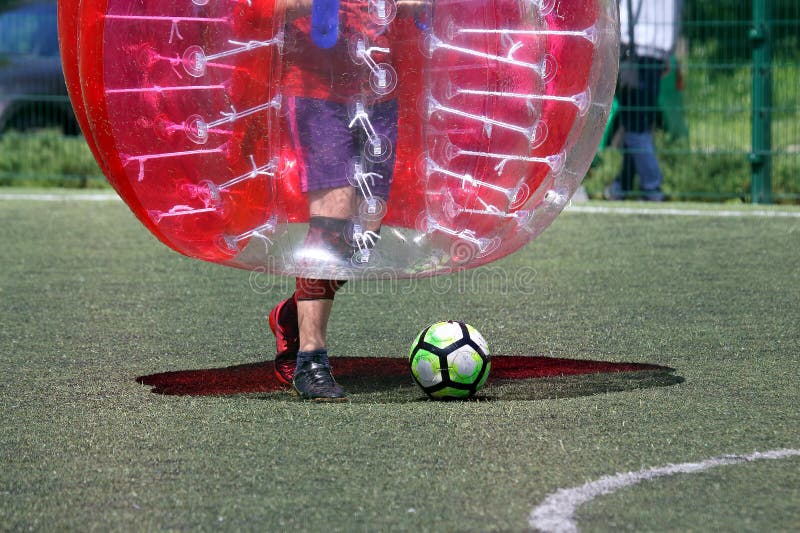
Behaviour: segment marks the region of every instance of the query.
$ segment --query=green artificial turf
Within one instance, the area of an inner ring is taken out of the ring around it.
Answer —
[[[313,406],[282,392],[197,397],[154,394],[135,378],[162,372],[220,368],[272,359],[275,350],[264,313],[290,290],[290,281],[200,262],[177,255],[152,238],[120,202],[0,201],[0,454],[0,528],[7,530],[90,530],[525,531],[530,511],[552,492],[616,473],[735,454],[800,447],[800,218],[732,218],[565,213],[540,238],[519,252],[480,271],[400,284],[352,283],[339,296],[329,332],[332,356],[402,357],[421,328],[442,318],[469,321],[486,337],[494,354],[653,364],[674,370],[548,377],[489,384],[477,402],[428,402],[407,375],[386,380],[350,379],[351,403]],[[800,526],[800,458],[720,467],[703,473],[649,481],[600,498],[578,509],[577,522],[583,531],[650,530],[797,530]]]

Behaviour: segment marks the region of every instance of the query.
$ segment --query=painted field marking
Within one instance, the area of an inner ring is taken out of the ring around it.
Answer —
[[[702,209],[694,209],[647,207],[630,207],[608,206],[580,205],[570,204],[564,211],[568,213],[589,213],[603,215],[637,215],[660,216],[700,217],[723,218],[800,218],[800,211],[784,211],[764,209],[745,210],[737,211],[728,209],[719,211]],[[97,202],[120,201],[120,197],[113,193],[69,194],[29,193],[0,193],[0,200],[21,200],[45,202]]]
[[[571,204],[564,212],[622,215],[680,216],[727,218],[800,218],[800,211],[770,210],[761,209],[747,210],[706,210],[687,208],[662,208],[607,206],[592,206]],[[114,193],[64,194],[35,193],[0,193],[0,200],[53,201],[117,201],[122,199]]]
[[[656,478],[682,474],[698,473],[716,467],[755,461],[765,459],[781,459],[800,455],[800,449],[780,449],[763,452],[757,452],[747,455],[724,455],[699,462],[676,464],[605,476],[580,486],[558,490],[550,495],[538,506],[532,510],[529,516],[529,524],[533,529],[548,533],[574,533],[579,531],[575,518],[575,513],[580,506],[591,501],[599,496],[609,494],[623,488]]]
[[[573,205],[565,209],[565,212],[602,214],[631,215],[676,216],[710,217],[729,218],[745,218],[749,217],[762,218],[800,218],[800,211],[791,211],[756,209],[750,210],[708,210],[685,208],[657,208],[635,207],[599,206]]]

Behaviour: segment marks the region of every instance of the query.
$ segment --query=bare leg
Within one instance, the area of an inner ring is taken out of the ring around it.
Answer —
[[[336,290],[343,282],[329,280],[298,277],[296,293],[299,347],[293,381],[295,391],[303,398],[315,401],[346,401],[346,393],[333,379],[328,361],[327,350],[327,328],[334,302],[333,298]],[[319,235],[324,241],[328,239],[342,240],[343,221],[352,216],[355,197],[353,189],[349,186],[309,192],[310,216],[331,219],[332,224],[328,230],[331,235],[319,234],[319,228],[313,234],[314,226],[310,227],[309,236]]]
[[[299,350],[306,352],[326,348],[326,342],[327,326],[333,305],[333,300],[325,299],[317,300],[298,300],[298,318],[300,343]]]
[[[354,213],[355,188],[349,187],[342,187],[308,192],[309,202],[309,208],[311,216],[324,216],[333,218],[346,219],[350,218]]]
[[[312,351],[326,347],[327,326],[333,305],[333,299],[321,299],[317,300],[298,300],[298,318],[300,345],[300,351]],[[309,209],[312,216],[322,216],[341,219],[346,219],[352,216],[355,197],[355,190],[351,187],[342,187],[308,192]]]
[[[309,206],[311,216],[325,216],[333,218],[348,219],[352,217],[355,211],[355,207],[358,203],[363,201],[362,197],[356,195],[356,190],[352,187],[343,187],[309,192]],[[381,219],[367,222],[366,229],[372,231],[376,231],[381,225]]]

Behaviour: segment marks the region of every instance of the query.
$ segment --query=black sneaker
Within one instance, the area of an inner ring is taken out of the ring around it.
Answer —
[[[302,399],[306,399],[318,402],[338,402],[347,401],[347,397],[343,388],[336,383],[332,375],[330,366],[324,362],[318,362],[313,360],[299,364],[294,374],[293,381],[294,389]]]

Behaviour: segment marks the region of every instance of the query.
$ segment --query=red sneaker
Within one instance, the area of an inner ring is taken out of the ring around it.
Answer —
[[[276,355],[274,364],[276,377],[282,383],[286,385],[292,385],[296,363],[297,353],[299,349],[299,333],[297,311],[297,303],[293,294],[293,296],[281,302],[269,312],[269,325],[276,338]]]

